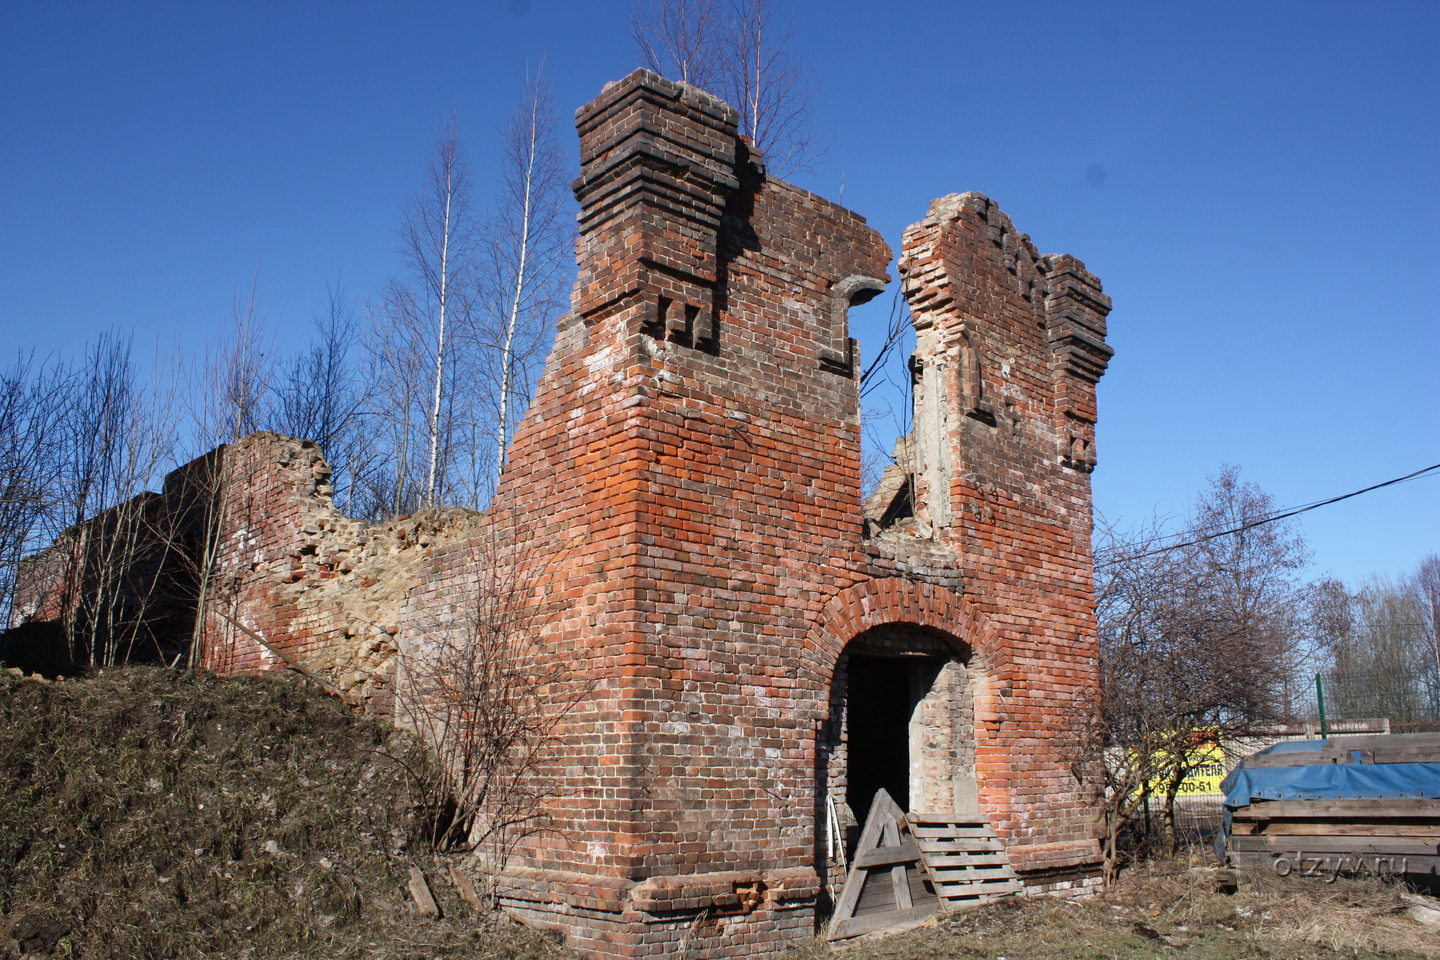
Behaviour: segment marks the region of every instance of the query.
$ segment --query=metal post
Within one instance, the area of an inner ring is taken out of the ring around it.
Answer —
[[[1315,679],[1321,738],[1328,739],[1328,732],[1326,719],[1322,675],[1317,672]]]

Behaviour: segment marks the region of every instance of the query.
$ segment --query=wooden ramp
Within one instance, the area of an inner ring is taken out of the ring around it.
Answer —
[[[925,865],[939,897],[949,906],[956,907],[985,903],[1021,891],[1022,885],[1008,861],[1004,848],[988,819],[975,817],[963,819],[939,819],[916,813],[908,821]]]
[[[873,801],[848,875],[829,928],[827,939],[833,941],[879,931],[901,929],[924,921],[939,909],[940,901],[925,871],[920,850],[903,813],[883,788]]]

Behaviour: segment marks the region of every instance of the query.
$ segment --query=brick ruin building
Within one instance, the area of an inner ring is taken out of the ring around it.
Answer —
[[[813,935],[843,880],[828,842],[836,825],[852,843],[873,794],[882,785],[908,810],[991,817],[1029,891],[1077,889],[1098,875],[1096,785],[1075,762],[1076,710],[1097,684],[1090,531],[1096,385],[1112,353],[1103,340],[1109,303],[1098,280],[1073,256],[1043,256],[989,199],[974,193],[941,197],[905,235],[897,271],[916,326],[913,425],[876,491],[862,503],[859,347],[847,330],[847,310],[886,287],[892,251],[859,215],[768,175],[737,133],[735,111],[702,91],[639,70],[576,113],[581,142],[579,274],[573,299],[488,513],[370,526],[343,517],[329,502],[325,463],[313,445],[261,433],[227,450],[249,479],[235,487],[219,558],[229,616],[380,713],[392,706],[396,650],[460,629],[480,553],[503,541],[516,559],[504,576],[522,583],[547,660],[566,665],[552,688],[554,746],[542,760],[544,828],[522,839],[500,877],[505,907],[595,957],[673,956],[683,941],[689,957],[766,956]],[[278,667],[275,653],[216,619],[205,660],[220,670]],[[43,620],[45,576],[35,575],[22,613]]]

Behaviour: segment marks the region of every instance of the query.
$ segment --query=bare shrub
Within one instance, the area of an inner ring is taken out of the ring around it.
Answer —
[[[413,728],[434,753],[433,774],[416,778],[425,817],[424,842],[433,849],[475,851],[494,872],[502,868],[518,841],[542,828],[542,807],[554,786],[541,770],[542,756],[554,741],[557,725],[577,700],[572,687],[568,694],[569,663],[548,655],[539,630],[539,612],[531,592],[539,565],[531,551],[511,538],[489,534],[478,539],[466,568],[467,581],[450,608],[449,621],[437,620],[430,630],[402,642],[397,690],[397,719]]]

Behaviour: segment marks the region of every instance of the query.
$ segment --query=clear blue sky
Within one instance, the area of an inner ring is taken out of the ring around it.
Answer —
[[[832,142],[822,171],[798,183],[850,205],[895,242],[936,195],[973,189],[991,195],[1044,252],[1072,252],[1101,276],[1116,305],[1109,322],[1116,358],[1101,385],[1096,506],[1112,519],[1182,513],[1221,464],[1237,463],[1283,505],[1307,503],[1440,462],[1440,325],[1434,257],[1440,235],[1440,5],[1433,3],[795,3],[795,40],[821,92],[814,123]],[[261,296],[289,344],[298,345],[336,278],[357,298],[371,294],[395,268],[397,206],[416,186],[435,124],[454,111],[482,179],[527,65],[545,57],[566,113],[633,68],[623,2],[317,3],[59,3],[10,0],[0,5],[0,350],[75,351],[107,326],[134,332],[139,343],[178,336],[197,349],[226,323],[232,291],[258,271]],[[1305,515],[1317,573],[1403,572],[1440,546],[1440,479],[1430,477]]]

